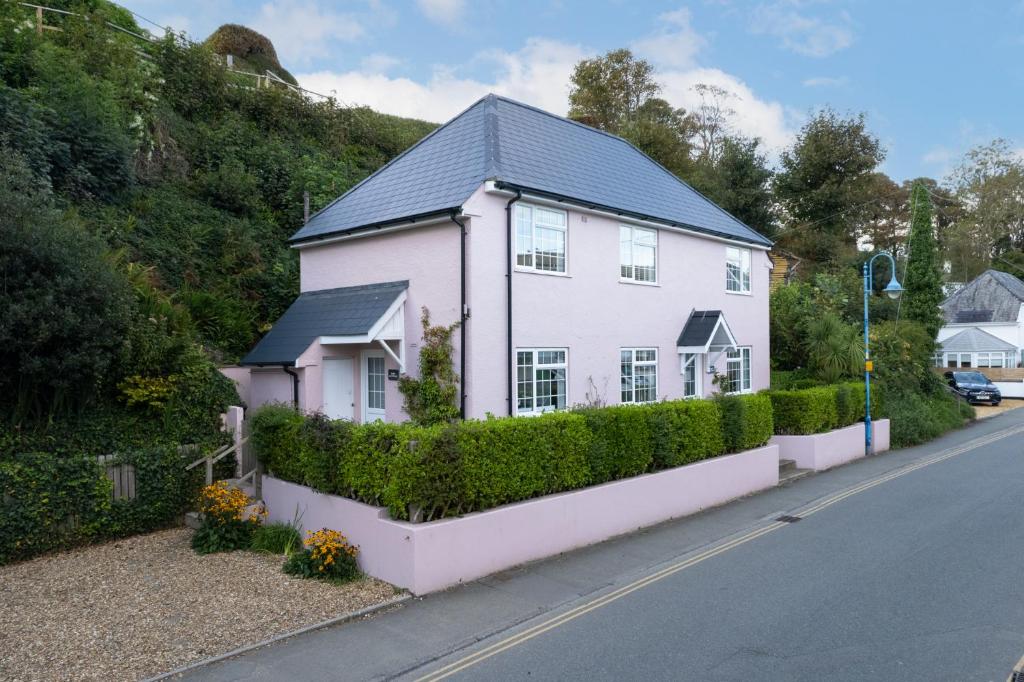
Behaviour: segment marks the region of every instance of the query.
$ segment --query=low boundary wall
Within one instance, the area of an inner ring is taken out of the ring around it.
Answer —
[[[307,487],[264,476],[262,490],[270,520],[288,522],[298,518],[303,531],[330,528],[339,530],[360,547],[359,566],[365,573],[421,595],[469,581],[534,560],[549,557],[671,519],[688,515],[778,485],[779,446],[770,444],[760,448],[697,462],[685,466],[516,503],[460,517],[416,524],[390,519],[387,510],[333,495],[318,493]]]
[[[805,435],[781,435],[772,437],[770,444],[778,445],[780,458],[794,460],[797,467],[819,471],[827,469],[864,457],[864,423],[859,423],[825,433]],[[872,420],[873,436],[873,454],[887,451],[890,447],[890,421],[886,419]]]

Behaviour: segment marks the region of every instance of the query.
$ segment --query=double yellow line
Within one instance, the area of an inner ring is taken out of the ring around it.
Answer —
[[[763,527],[709,549],[576,607],[464,657],[433,672],[418,678],[417,682],[433,682],[444,679],[571,621],[585,614],[598,609],[656,582],[788,525],[784,522],[775,521]],[[793,513],[803,519],[854,495],[917,470],[1017,434],[1024,433],[1024,427],[1013,427],[968,442],[961,446],[945,450],[931,457],[903,467],[820,501],[809,508]]]

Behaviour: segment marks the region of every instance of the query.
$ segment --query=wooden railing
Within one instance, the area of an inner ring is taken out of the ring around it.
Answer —
[[[191,470],[197,467],[201,464],[205,464],[205,484],[210,486],[213,482],[213,468],[215,464],[230,454],[236,454],[241,459],[241,449],[248,441],[248,436],[217,449],[214,452],[197,459],[186,466],[186,471]],[[254,469],[246,474],[239,480],[252,479],[257,471]]]

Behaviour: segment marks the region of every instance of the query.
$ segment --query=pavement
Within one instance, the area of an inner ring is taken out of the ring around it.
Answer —
[[[192,672],[187,680],[335,680],[417,679],[702,680],[1005,680],[1024,652],[1024,566],[1015,552],[1024,545],[1024,515],[1020,503],[1024,480],[1024,411],[1010,411],[979,422],[926,445],[875,456],[704,512],[420,599],[369,619],[307,633]]]

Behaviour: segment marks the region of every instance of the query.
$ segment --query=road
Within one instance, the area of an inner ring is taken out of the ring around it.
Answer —
[[[701,514],[426,598],[376,618],[307,634],[195,672],[194,679],[309,680],[341,679],[574,680],[1005,680],[1024,651],[1024,518],[1024,409],[996,416],[924,446],[875,457]],[[800,520],[775,521],[786,514]]]

